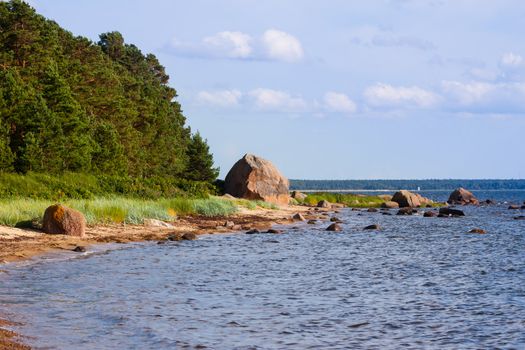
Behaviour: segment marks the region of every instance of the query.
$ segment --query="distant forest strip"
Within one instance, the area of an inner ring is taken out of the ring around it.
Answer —
[[[151,185],[156,193],[160,184],[156,179],[163,178],[172,185],[180,184],[188,188],[188,181],[213,183],[218,174],[206,141],[188,127],[180,105],[176,100],[177,92],[170,84],[165,69],[153,54],[145,54],[135,45],[127,43],[119,32],[102,33],[98,42],[75,35],[37,13],[25,2],[18,0],[0,2],[0,174],[31,174],[32,180],[45,178],[33,174],[60,175],[68,172],[112,177],[122,183],[125,191],[137,188],[139,192]],[[113,181],[102,181],[101,189]],[[159,189],[164,193],[173,191]]]
[[[417,190],[419,186],[420,190],[452,190],[459,187],[463,187],[470,190],[520,190],[525,189],[525,179],[512,179],[508,180],[500,179],[486,179],[482,180],[464,179],[440,179],[418,180],[309,180],[291,179],[290,184],[290,190],[314,190],[318,191],[337,190],[397,190],[402,189],[413,190]]]

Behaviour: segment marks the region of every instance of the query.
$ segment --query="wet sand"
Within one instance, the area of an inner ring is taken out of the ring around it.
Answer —
[[[47,253],[62,251],[70,251],[79,245],[84,247],[96,244],[111,243],[123,243],[158,240],[165,240],[170,234],[191,232],[197,234],[211,234],[229,233],[237,231],[242,232],[252,229],[265,230],[276,224],[283,225],[293,223],[292,216],[297,213],[302,213],[306,219],[317,218],[323,212],[332,210],[322,210],[313,213],[310,208],[302,206],[290,206],[279,209],[260,209],[254,210],[242,209],[236,214],[226,217],[214,217],[188,216],[169,223],[172,227],[164,227],[118,224],[89,226],[86,231],[86,237],[82,238],[59,235],[51,235],[38,231],[0,226],[0,264],[28,259]],[[4,328],[15,325],[0,314],[0,350],[9,349],[31,349],[18,341],[24,341],[19,335]],[[236,224],[235,231],[225,226],[227,220]]]

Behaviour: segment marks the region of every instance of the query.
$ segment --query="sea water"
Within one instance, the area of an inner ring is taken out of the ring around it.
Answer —
[[[72,253],[24,263],[4,265],[0,274],[0,311],[22,324],[14,329],[27,336],[25,341],[36,349],[407,349],[473,349],[488,348],[525,349],[525,220],[514,220],[517,215],[525,215],[523,210],[507,210],[508,202],[521,203],[525,198],[525,191],[476,193],[479,199],[492,198],[500,201],[499,205],[463,208],[467,216],[459,218],[426,218],[421,215],[400,216],[345,209],[335,215],[342,220],[343,232],[325,232],[329,222],[284,227],[285,234],[251,234],[203,235],[197,240],[163,244],[149,243],[101,246],[84,254]],[[377,223],[383,228],[379,231],[364,231],[363,227]],[[435,199],[443,200],[446,193],[423,193]],[[485,229],[487,234],[467,234],[474,227]]]

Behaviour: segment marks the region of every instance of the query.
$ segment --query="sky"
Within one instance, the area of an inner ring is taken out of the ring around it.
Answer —
[[[145,53],[154,53],[166,68],[192,131],[199,131],[207,140],[223,178],[234,163],[248,152],[270,160],[289,178],[304,179],[525,178],[525,3],[521,0],[379,0],[357,1],[335,0],[203,0],[181,1],[157,0],[30,0],[37,11],[74,33],[97,41],[100,33],[117,30],[122,33],[127,43],[135,44]]]

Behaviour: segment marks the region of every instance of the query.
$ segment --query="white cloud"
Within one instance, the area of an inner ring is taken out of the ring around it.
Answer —
[[[246,58],[251,56],[253,50],[251,44],[252,39],[249,35],[236,31],[224,31],[215,34],[215,35],[204,38],[203,41],[204,45],[208,47],[211,51],[219,56],[223,56],[231,58]]]
[[[496,85],[490,83],[482,82],[474,82],[466,83],[455,81],[442,81],[442,87],[443,91],[458,102],[463,105],[470,105],[477,102],[482,101],[485,97],[496,89]]]
[[[198,43],[190,43],[182,41],[176,38],[173,39],[168,49],[173,53],[184,56],[204,58],[234,59],[247,60],[267,60],[287,62],[296,62],[302,59],[304,55],[303,49],[299,40],[290,34],[282,31],[271,29],[264,32],[260,38],[255,38],[245,33],[237,31],[223,31],[204,38]]]
[[[231,107],[238,106],[241,98],[243,94],[238,90],[219,90],[217,91],[202,91],[197,94],[197,101],[202,104],[220,107]]]
[[[268,58],[278,60],[289,62],[295,62],[301,60],[304,55],[302,46],[298,39],[291,35],[285,32],[273,29],[265,31],[262,37],[262,43]]]
[[[502,55],[501,60],[500,62],[502,66],[511,67],[515,67],[519,66],[523,63],[523,59],[520,55],[512,53],[513,52],[509,52]]]
[[[324,96],[324,103],[325,107],[328,111],[344,113],[355,113],[357,109],[355,102],[351,100],[348,96],[342,93],[332,92],[327,92]]]
[[[377,83],[376,85],[366,88],[364,92],[364,97],[369,105],[381,107],[382,106],[388,106],[393,107],[395,106],[408,108],[415,107],[427,108],[436,105],[439,100],[439,96],[431,92],[416,86],[406,87],[398,86],[398,87],[382,83]]]
[[[296,112],[305,111],[307,108],[307,104],[305,100],[300,97],[295,97],[286,92],[278,90],[260,88],[251,91],[247,94],[254,99],[253,100],[255,107],[261,110],[288,112]]]

